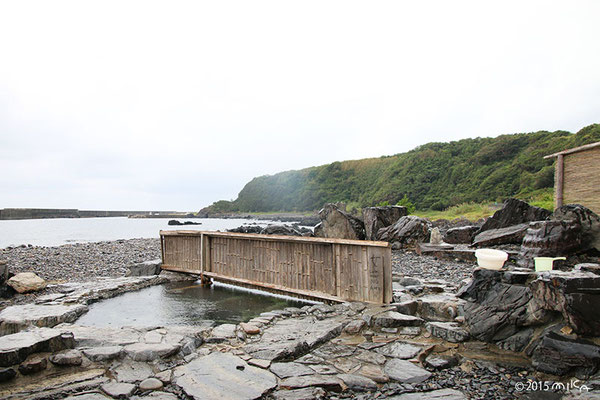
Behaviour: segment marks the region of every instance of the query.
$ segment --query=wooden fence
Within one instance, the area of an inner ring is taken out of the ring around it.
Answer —
[[[259,287],[278,292],[329,301],[362,301],[376,303],[388,303],[392,302],[391,251],[388,243],[367,241],[250,234],[221,232],[183,231],[161,231],[162,269],[193,274],[235,284]]]

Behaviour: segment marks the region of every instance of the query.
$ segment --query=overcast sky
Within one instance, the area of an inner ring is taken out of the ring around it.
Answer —
[[[577,130],[600,119],[600,1],[330,1],[94,1],[0,1],[0,206],[102,209],[197,210],[217,200],[233,198],[252,177],[332,162],[400,153],[428,142],[542,130]]]

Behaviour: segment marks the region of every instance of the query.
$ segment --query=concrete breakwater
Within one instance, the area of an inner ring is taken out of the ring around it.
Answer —
[[[51,218],[84,218],[107,217],[152,217],[157,218],[180,217],[190,217],[189,213],[170,211],[115,211],[93,210],[65,209],[28,208],[27,208],[6,208],[0,210],[0,220],[44,219]]]

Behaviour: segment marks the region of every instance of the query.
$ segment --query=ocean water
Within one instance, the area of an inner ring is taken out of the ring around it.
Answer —
[[[214,218],[200,219],[177,218],[182,222],[188,220],[201,223],[201,225],[171,226],[167,224],[171,218],[141,218],[109,217],[107,218],[68,218],[46,219],[16,220],[0,220],[0,248],[30,244],[36,246],[57,246],[70,243],[80,243],[139,238],[159,238],[159,230],[196,230],[213,231],[231,229],[245,224],[254,223],[264,226],[281,222],[240,219],[218,219]]]

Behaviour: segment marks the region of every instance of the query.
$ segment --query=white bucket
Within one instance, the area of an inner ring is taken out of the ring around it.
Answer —
[[[479,266],[483,268],[497,270],[501,269],[508,258],[508,253],[500,250],[492,249],[477,249],[475,253],[477,260]]]

